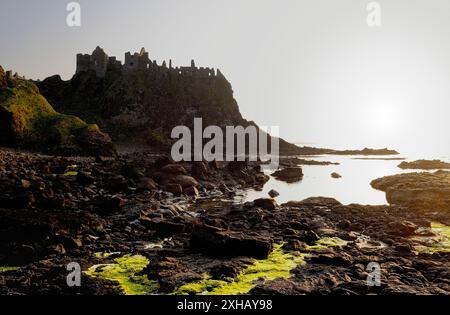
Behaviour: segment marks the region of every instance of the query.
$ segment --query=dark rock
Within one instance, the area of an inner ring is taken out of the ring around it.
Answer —
[[[153,179],[146,177],[142,178],[141,178],[138,184],[137,188],[141,190],[154,190],[157,188],[157,184],[153,181]]]
[[[96,212],[103,215],[108,215],[122,210],[125,203],[125,201],[123,198],[116,196],[104,196],[106,197],[101,197],[94,201],[94,203],[96,206]]]
[[[145,175],[134,165],[130,164],[126,164],[122,166],[121,173],[125,178],[129,178],[132,179],[137,180],[143,177]]]
[[[187,173],[186,169],[181,165],[177,164],[169,164],[167,165],[166,165],[161,168],[161,172],[168,174],[177,175],[186,175]]]
[[[78,182],[79,182],[84,185],[89,185],[94,183],[95,182],[95,178],[87,172],[81,171],[77,173],[77,178]]]
[[[304,174],[303,176],[302,168],[298,167],[288,167],[283,169],[275,171],[272,175],[274,177],[278,180],[283,181],[289,183],[294,183],[299,181],[303,179]]]
[[[344,230],[348,230],[351,226],[351,222],[348,220],[341,220],[337,225],[337,227]]]
[[[169,182],[172,184],[177,184],[181,186],[182,188],[191,187],[198,187],[199,185],[199,184],[193,177],[185,175],[178,175],[173,178],[169,179]]]
[[[192,166],[192,172],[191,172],[193,177],[198,180],[206,180],[207,178],[208,170],[204,162],[194,162]]]
[[[413,235],[414,233],[418,228],[418,226],[411,222],[407,221],[397,221],[393,222],[390,222],[388,225],[389,230],[388,233],[392,235],[396,235],[405,237]]]
[[[182,186],[178,184],[167,184],[163,186],[163,190],[167,191],[176,195],[181,195],[183,191]]]
[[[198,190],[195,186],[192,186],[188,187],[184,189],[183,188],[183,193],[189,196],[193,196],[197,197],[199,196],[199,192]]]
[[[154,219],[141,221],[141,223],[163,236],[170,236],[174,234],[182,233],[186,232],[191,228],[190,226],[185,224],[186,223],[174,222],[163,219],[155,218]]]
[[[273,190],[268,191],[270,192],[268,193],[271,198],[274,198],[279,196],[280,195],[277,191],[272,189]]]
[[[335,254],[337,253],[323,253],[325,254],[320,254],[316,256],[309,257],[309,262],[312,264],[321,264],[337,266],[349,266],[352,264],[353,260],[351,256],[345,253]]]
[[[261,284],[259,284],[252,289],[249,293],[251,295],[257,295],[255,296],[264,295],[296,295],[303,294],[306,292],[297,286],[294,282],[287,279],[282,278],[278,278],[271,281]]]
[[[190,249],[210,255],[220,257],[237,257],[241,256],[252,257],[258,259],[263,259],[267,258],[272,248],[270,240],[260,237],[245,235],[241,233],[236,233],[205,225],[196,226],[191,236],[190,243]]]
[[[298,237],[298,239],[309,245],[311,245],[316,244],[314,243],[320,239],[320,237],[313,231],[301,231]]]
[[[254,206],[269,210],[274,210],[278,208],[278,206],[275,200],[270,198],[261,198],[253,201]]]

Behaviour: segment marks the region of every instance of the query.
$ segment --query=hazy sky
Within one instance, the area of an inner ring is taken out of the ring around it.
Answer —
[[[175,65],[187,65],[193,57],[198,65],[220,68],[233,85],[235,96],[245,117],[263,125],[278,125],[282,136],[289,140],[333,147],[388,146],[408,151],[415,147],[428,151],[450,153],[450,0],[390,0],[378,1],[381,5],[381,27],[369,27],[366,22],[368,0],[269,0],[89,0],[79,1],[82,9],[82,27],[72,29],[66,25],[66,6],[69,1],[57,0],[0,0],[0,64],[31,78],[41,78],[54,74],[60,74],[68,80],[75,72],[75,56],[77,52],[90,53],[99,44],[110,55],[116,55],[121,61],[126,50],[137,51],[144,45],[156,61],[172,59]]]

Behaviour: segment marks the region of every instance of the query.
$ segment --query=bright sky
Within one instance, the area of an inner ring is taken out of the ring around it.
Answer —
[[[362,146],[381,147],[389,146],[407,152],[420,150],[450,153],[450,0],[380,0],[382,27],[369,27],[366,22],[368,0],[127,0],[80,0],[82,11],[82,25],[78,29],[66,26],[66,6],[69,1],[59,0],[0,0],[0,65],[34,79],[60,73],[66,80],[74,74],[76,52],[90,53],[99,44],[110,55],[116,55],[121,61],[126,51],[137,51],[144,45],[158,63],[171,58],[175,65],[187,65],[193,57],[198,65],[220,68],[233,85],[235,96],[245,117],[262,125],[278,125],[282,136],[291,141],[341,148],[357,148]]]

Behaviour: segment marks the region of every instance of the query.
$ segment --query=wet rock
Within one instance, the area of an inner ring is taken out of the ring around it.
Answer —
[[[84,185],[89,185],[94,183],[95,182],[95,178],[90,174],[86,172],[82,171],[81,171],[77,173],[77,181]]]
[[[320,254],[316,256],[309,257],[308,259],[311,264],[321,264],[337,266],[349,266],[352,264],[353,260],[351,256],[345,253],[335,254],[337,253],[323,253],[325,254]]]
[[[233,279],[241,272],[242,268],[242,267],[236,264],[225,262],[227,263],[219,264],[217,265],[212,268],[209,273],[213,279],[221,280],[229,278]]]
[[[209,165],[212,169],[217,170],[219,170],[221,167],[220,163],[216,160],[214,160],[210,162]]]
[[[126,178],[137,180],[143,177],[144,177],[144,175],[135,165],[131,164],[124,164],[121,169],[121,174]]]
[[[206,180],[207,178],[208,171],[207,167],[204,162],[194,162],[192,166],[192,172],[191,172],[193,177],[198,180]]]
[[[199,192],[197,188],[195,186],[192,186],[188,187],[183,190],[184,194],[185,194],[189,196],[193,196],[197,197],[199,196]]]
[[[226,258],[243,256],[252,257],[258,259],[263,259],[267,258],[272,248],[270,240],[261,237],[246,235],[242,233],[228,231],[213,227],[204,225],[195,227],[190,239],[190,248],[195,251],[201,252],[205,254],[220,257],[228,257]]]
[[[150,220],[141,220],[141,223],[145,226],[158,233],[162,236],[170,236],[174,234],[183,233],[189,231],[191,228],[191,226],[184,223],[171,221],[164,219],[155,218]]]
[[[182,186],[178,184],[167,184],[163,186],[163,190],[166,191],[167,191],[176,195],[181,195],[183,191]]]
[[[337,226],[339,229],[348,230],[351,226],[351,222],[348,220],[341,220],[337,225]]]
[[[278,278],[271,281],[261,284],[259,284],[252,289],[248,294],[255,295],[296,295],[303,294],[306,292],[300,288],[296,283],[287,279],[282,278]]]
[[[274,210],[278,208],[278,206],[275,200],[271,198],[261,198],[253,201],[254,206],[269,210]]]
[[[14,208],[16,209],[33,207],[32,206],[37,202],[33,193],[29,191],[26,192],[18,193],[13,196],[10,196],[6,195],[0,196],[0,204],[5,208]]]
[[[105,197],[100,197],[95,200],[94,203],[96,207],[96,212],[102,215],[108,215],[122,210],[125,203],[124,199],[118,196],[103,196]]]
[[[125,190],[128,186],[128,183],[126,179],[121,175],[115,175],[111,177],[110,177],[108,181],[108,184],[111,189],[117,191]]]
[[[412,247],[410,244],[402,244],[395,246],[395,250],[400,253],[411,253],[413,248]]]
[[[312,197],[299,201],[291,201],[285,204],[288,206],[296,207],[307,206],[325,206],[330,207],[339,206],[343,205],[340,202],[333,198],[323,197]]]
[[[186,175],[187,173],[186,169],[181,165],[175,164],[169,164],[167,165],[166,165],[161,168],[161,172],[168,174],[175,175]]]
[[[146,177],[142,177],[138,183],[137,188],[141,190],[149,190],[149,191],[157,189],[157,185],[154,181],[153,179]]]
[[[82,242],[81,240],[70,236],[64,235],[57,235],[54,237],[54,241],[63,245],[65,249],[69,249],[69,250],[81,247],[82,246]]]
[[[177,184],[181,186],[182,188],[191,187],[198,187],[199,185],[199,184],[193,177],[185,175],[177,175],[177,176],[169,180],[171,184]]]
[[[299,251],[304,249],[305,248],[304,244],[300,241],[296,239],[291,239],[293,240],[289,240],[283,245],[283,249],[293,251]]]
[[[269,191],[268,195],[272,198],[278,197],[280,195],[277,191],[272,189],[272,190]]]
[[[249,165],[248,166],[248,161],[230,161],[227,166],[227,169],[232,172],[238,174],[242,173],[240,172],[242,171],[247,170]]]
[[[283,181],[289,183],[294,183],[299,181],[303,179],[304,174],[303,176],[302,168],[298,167],[288,167],[283,169],[275,171],[272,175],[274,177],[278,180]]]
[[[191,283],[203,279],[203,276],[191,270],[184,264],[174,257],[164,257],[159,261],[155,264],[150,264],[149,267],[146,267],[143,272],[147,275],[149,279],[153,280],[158,280],[160,287],[163,292],[172,292],[177,288],[187,283]]]
[[[418,226],[413,223],[409,221],[397,221],[395,222],[390,222],[388,225],[388,229],[389,227],[388,233],[392,235],[396,235],[405,237],[413,235],[414,233],[418,228]]]
[[[309,245],[311,245],[316,244],[314,243],[320,239],[320,237],[313,231],[301,231],[299,235],[298,234],[298,239]]]
[[[155,168],[159,170],[160,169],[166,166],[166,165],[173,164],[174,162],[171,158],[170,156],[164,155],[159,157],[158,157],[156,161],[153,163]]]

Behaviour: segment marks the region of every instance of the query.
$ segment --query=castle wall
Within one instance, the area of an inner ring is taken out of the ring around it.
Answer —
[[[128,51],[125,55],[125,60],[123,65],[116,57],[110,57],[98,46],[91,55],[85,54],[77,54],[77,62],[76,73],[78,73],[93,70],[98,77],[105,77],[107,69],[117,69],[121,70],[125,73],[129,73],[140,70],[154,72],[154,73],[167,75],[168,73],[189,77],[208,78],[210,77],[223,76],[218,69],[217,72],[217,76],[214,68],[204,67],[199,68],[195,66],[195,62],[193,59],[190,66],[172,67],[172,60],[169,61],[169,67],[167,67],[165,60],[160,67],[155,60],[150,60],[149,55],[143,47],[140,52],[132,54]]]

